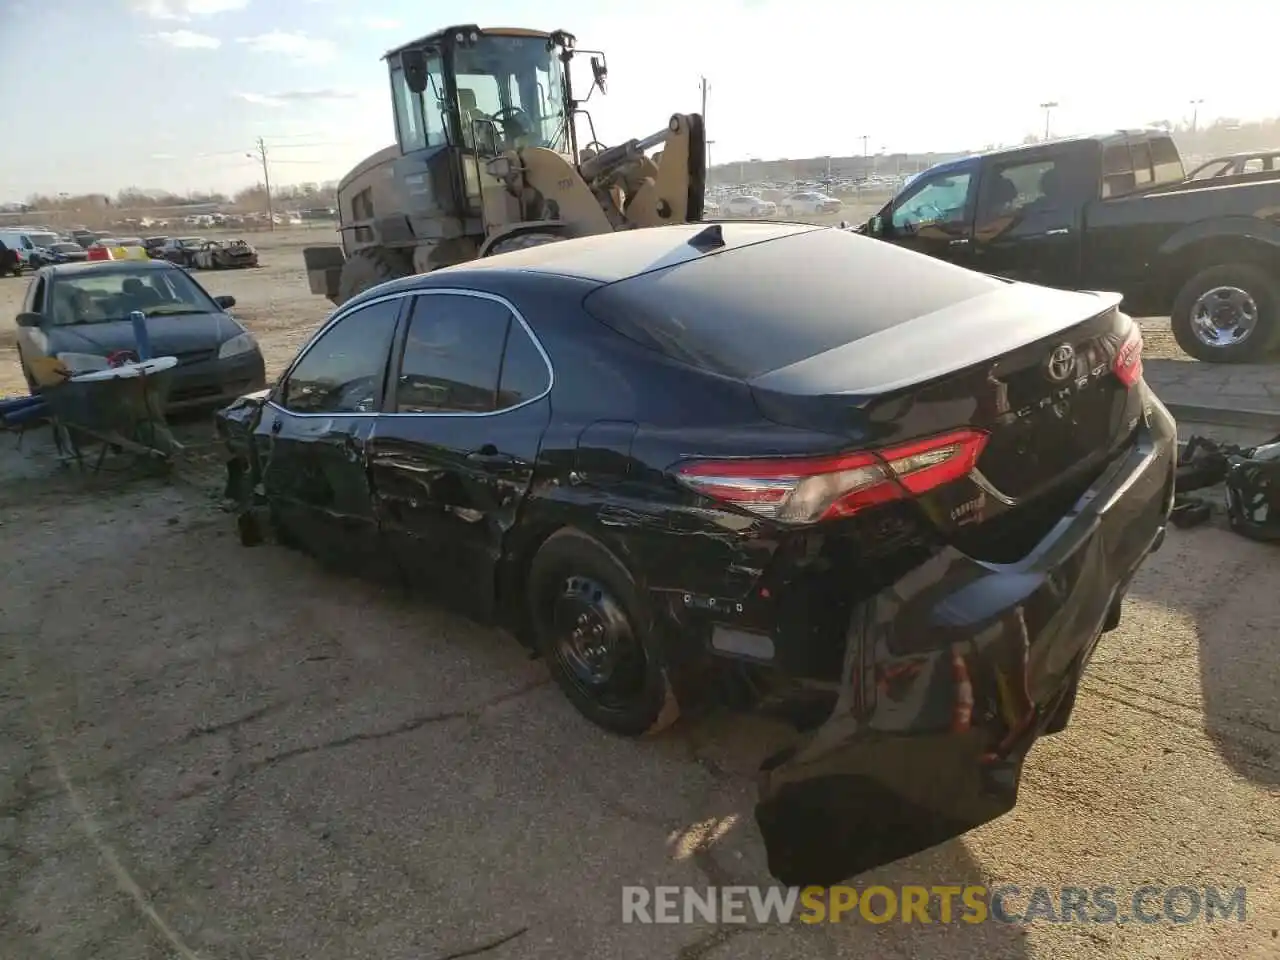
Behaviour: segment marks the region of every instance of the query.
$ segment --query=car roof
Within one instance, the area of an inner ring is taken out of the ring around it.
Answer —
[[[55,277],[78,275],[89,273],[127,273],[140,270],[153,271],[178,270],[177,266],[167,261],[157,260],[129,259],[131,260],[103,260],[51,265],[41,268],[38,273]]]
[[[809,224],[741,221],[721,223],[694,223],[628,230],[555,242],[437,270],[425,275],[446,284],[451,276],[461,279],[462,274],[494,271],[536,273],[611,283],[720,252],[784,237],[827,228]],[[723,240],[723,245],[692,246],[690,240],[717,227]]]

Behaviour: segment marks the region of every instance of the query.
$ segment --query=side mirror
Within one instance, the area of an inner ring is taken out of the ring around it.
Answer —
[[[236,305],[236,300],[235,296],[225,295],[214,297],[215,304],[224,309],[228,309]]]
[[[881,215],[875,215],[868,220],[866,226],[866,234],[873,237],[883,235],[885,231],[884,229],[885,221]]]
[[[25,328],[37,328],[41,326],[43,318],[41,314],[32,312],[24,312],[18,314],[16,320],[18,327]]]
[[[427,90],[428,84],[426,61],[423,50],[405,50],[400,55],[400,63],[404,73],[406,84],[412,93],[421,94]]]
[[[607,65],[601,57],[592,56],[590,62],[595,86],[599,88],[602,93],[607,93],[606,86],[608,71]]]

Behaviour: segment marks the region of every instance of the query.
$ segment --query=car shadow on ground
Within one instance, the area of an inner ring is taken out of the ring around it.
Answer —
[[[861,920],[783,930],[622,925],[623,885],[769,883],[751,812],[762,737],[748,721],[714,713],[664,737],[639,742],[609,736],[581,719],[515,641],[390,590],[322,571],[312,560],[277,546],[240,548],[228,517],[186,507],[176,492],[142,489],[120,504],[70,504],[60,543],[34,543],[21,564],[6,564],[10,615],[24,639],[20,677],[49,756],[31,769],[26,805],[17,809],[14,848],[57,851],[32,860],[15,899],[29,946],[65,957],[90,956],[132,922],[96,849],[66,848],[76,819],[50,769],[62,770],[95,820],[95,841],[108,847],[178,937],[215,954],[305,956],[445,956],[514,932],[524,941],[512,956],[809,956],[952,957],[958,952],[1011,960],[1027,956],[1021,929],[999,924],[877,925]],[[853,879],[857,885],[970,885],[986,878],[964,841],[954,841]],[[66,602],[65,556],[79,565],[73,602]]]
[[[1276,639],[1280,634],[1280,547],[1253,542],[1228,530],[1219,512],[1210,524],[1188,530],[1171,529],[1162,550],[1150,557],[1133,585],[1125,616],[1135,616],[1134,601],[1148,601],[1136,614],[1151,619],[1161,609],[1193,620],[1199,649],[1187,649],[1184,661],[1144,661],[1141,649],[1130,649],[1128,670],[1157,678],[1165,693],[1147,703],[1147,708],[1166,715],[1173,724],[1202,725],[1223,759],[1237,775],[1265,788],[1280,787],[1280,664]],[[1143,623],[1143,630],[1162,630],[1167,624]]]

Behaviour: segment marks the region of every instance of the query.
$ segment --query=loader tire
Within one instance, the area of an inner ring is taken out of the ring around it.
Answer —
[[[561,241],[566,238],[556,234],[541,232],[531,232],[516,235],[499,241],[490,248],[485,256],[491,256],[530,248],[553,242]]]
[[[343,265],[339,279],[337,304],[341,305],[361,293],[384,282],[411,275],[415,272],[410,258],[403,252],[386,248],[374,247],[355,252]]]

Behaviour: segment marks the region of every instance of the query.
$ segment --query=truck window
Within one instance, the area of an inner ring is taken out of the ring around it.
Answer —
[[[1149,141],[1139,141],[1131,144],[1130,149],[1133,165],[1135,187],[1147,187],[1153,182],[1152,157]]]
[[[1032,161],[995,166],[983,180],[978,207],[977,223],[979,227],[1021,213],[1034,213],[1058,208],[1061,204],[1061,178],[1057,162],[1052,159],[1038,159]]]
[[[894,229],[915,228],[925,224],[963,224],[972,184],[972,173],[968,170],[957,171],[946,171],[930,176],[923,176],[911,185],[906,194],[895,204],[891,217]]]
[[[1133,191],[1135,184],[1133,161],[1127,143],[1120,142],[1106,147],[1103,152],[1102,165],[1103,178],[1101,196],[1105,198],[1121,196]]]
[[[1155,183],[1160,184],[1178,182],[1184,179],[1186,175],[1180,154],[1172,138],[1168,137],[1157,137],[1150,141],[1151,156]]]

